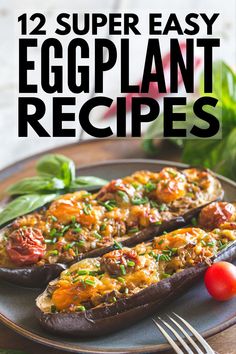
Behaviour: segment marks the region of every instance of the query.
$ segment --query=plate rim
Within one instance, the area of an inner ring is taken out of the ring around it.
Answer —
[[[103,354],[114,353],[124,354],[137,353],[152,353],[166,351],[171,348],[169,344],[165,343],[166,344],[143,345],[138,348],[119,348],[115,349],[111,348],[106,349],[101,347],[101,350],[88,346],[80,348],[71,346],[71,344],[66,344],[54,339],[50,339],[37,334],[17,324],[0,313],[0,321],[15,332],[35,342],[54,348],[69,351],[69,352]],[[187,168],[191,166],[178,162],[166,160],[138,158],[138,159],[133,158],[131,159],[117,159],[105,161],[98,163],[84,164],[77,168],[83,170],[83,169],[112,165],[141,163],[166,166],[167,165],[179,168]],[[205,338],[207,338],[217,334],[236,324],[236,313],[226,321],[220,323],[216,326],[200,333]],[[235,188],[236,186],[236,182],[213,172],[216,177]],[[11,170],[20,163],[31,158],[27,158],[16,163],[0,171],[0,180],[3,171],[3,176],[7,170]]]

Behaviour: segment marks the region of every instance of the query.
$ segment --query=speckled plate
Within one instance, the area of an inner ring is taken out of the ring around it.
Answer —
[[[72,351],[78,353],[152,353],[162,352],[168,349],[169,347],[162,335],[158,332],[150,317],[127,329],[108,336],[95,339],[69,339],[50,335],[42,330],[38,324],[34,316],[34,307],[35,299],[41,291],[34,289],[27,289],[15,286],[4,282],[0,282],[0,320],[15,331],[30,339],[55,348]],[[187,320],[205,337],[215,334],[236,323],[236,298],[230,301],[221,303],[215,301],[209,297],[204,287],[202,280],[189,291],[177,299],[153,316],[159,315],[164,317],[172,312],[176,312]],[[80,173],[84,175],[92,175],[109,179],[125,176],[137,170],[146,169],[158,171],[165,166],[187,167],[186,165],[174,163],[168,161],[146,160],[119,160],[106,163],[92,165],[80,168]],[[219,176],[225,191],[225,200],[236,200],[236,183]]]

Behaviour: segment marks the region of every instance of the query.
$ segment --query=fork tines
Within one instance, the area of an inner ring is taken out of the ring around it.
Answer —
[[[176,329],[169,323],[162,319],[163,318],[158,317],[159,321],[172,333],[185,350],[184,352],[181,348],[163,327],[163,326],[154,319],[153,321],[163,335],[175,351],[176,353],[181,354],[187,353],[190,354],[194,354],[194,348],[196,353],[201,354],[215,354],[213,350],[209,345],[197,331],[184,319],[178,315],[174,313],[176,319],[169,316],[167,317],[175,324]],[[199,342],[205,350],[204,353],[199,346]],[[187,329],[192,333],[192,338],[186,330]],[[185,340],[184,339],[179,333],[184,334]],[[186,328],[183,328],[183,323]],[[192,339],[195,338],[196,342]],[[191,344],[192,348],[188,345]],[[179,322],[183,322],[180,324]]]

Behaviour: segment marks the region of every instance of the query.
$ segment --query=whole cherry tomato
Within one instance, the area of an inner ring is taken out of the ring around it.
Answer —
[[[228,300],[236,296],[236,266],[228,262],[223,261],[214,264],[207,269],[204,279],[205,285],[210,295],[217,300],[222,301]]]

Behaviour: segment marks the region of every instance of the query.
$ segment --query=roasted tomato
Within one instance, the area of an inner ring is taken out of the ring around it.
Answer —
[[[59,222],[65,224],[71,223],[72,218],[75,218],[77,222],[78,222],[85,226],[95,224],[98,222],[101,217],[103,210],[101,206],[97,205],[97,203],[92,200],[92,195],[85,198],[84,199],[84,195],[88,195],[88,192],[84,191],[80,191],[72,194],[67,194],[62,196],[53,202],[50,206],[48,210],[48,215],[52,215],[56,217]]]
[[[173,201],[184,196],[186,192],[186,187],[187,183],[186,179],[184,175],[173,168],[165,168],[160,172],[159,177],[160,181],[158,182],[156,192],[157,197],[159,201],[166,203],[172,202]]]
[[[139,263],[139,258],[135,250],[131,249],[127,249],[126,248],[119,250],[115,250],[104,255],[101,260],[101,270],[110,274],[118,276],[119,275],[124,275],[128,272],[132,271]]]
[[[223,223],[230,220],[235,211],[235,208],[233,204],[225,202],[214,202],[216,203],[212,203],[201,210],[199,217],[199,225],[204,228],[209,229],[213,229],[218,227]]]
[[[207,269],[204,280],[207,289],[210,295],[217,300],[222,301],[228,300],[236,296],[236,268],[233,264],[226,262],[222,261],[214,264]]]
[[[9,236],[7,243],[6,248],[8,255],[12,262],[19,266],[35,264],[43,257],[46,249],[46,245],[44,243],[44,238],[41,231],[38,229],[29,227],[27,228],[21,228],[12,232]]]

